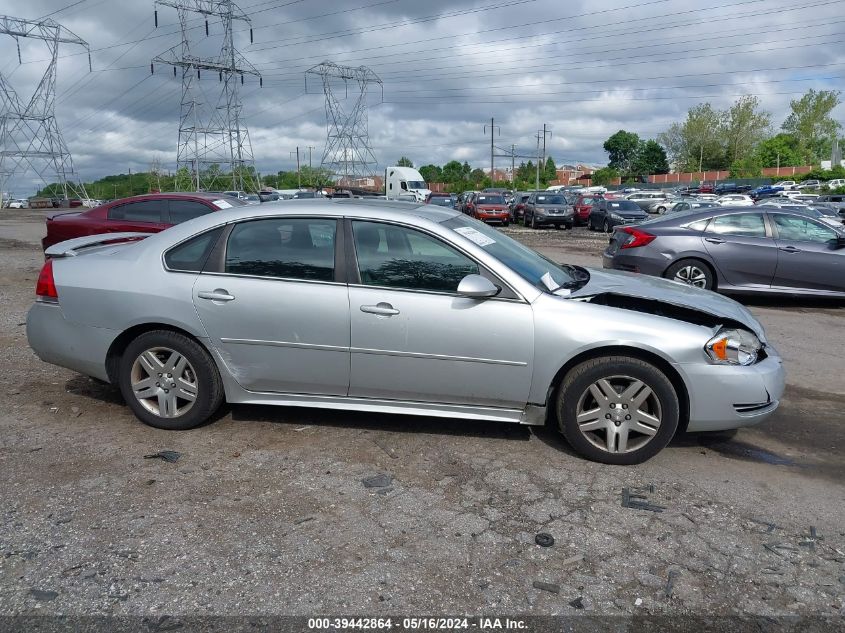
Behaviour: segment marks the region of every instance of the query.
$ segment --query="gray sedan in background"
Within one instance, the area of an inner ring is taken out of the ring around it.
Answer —
[[[572,446],[588,458],[612,464],[636,464],[658,453],[680,429],[708,432],[760,423],[777,408],[785,383],[782,363],[758,321],[742,305],[718,294],[657,279],[554,263],[496,230],[452,210],[427,205],[353,200],[299,201],[247,206],[199,217],[156,234],[111,234],[78,238],[49,247],[27,322],[28,343],[42,360],[115,384],[139,420],[163,429],[189,429],[207,422],[223,402],[314,407],[557,426]]]
[[[673,214],[646,222],[635,228],[624,227],[616,229],[603,256],[603,267],[662,277],[699,287],[729,293],[796,294],[811,296],[845,297],[845,230],[810,216],[804,211],[759,206],[734,208],[703,209]]]

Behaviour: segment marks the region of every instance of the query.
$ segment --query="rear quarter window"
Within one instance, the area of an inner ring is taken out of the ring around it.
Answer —
[[[166,252],[164,258],[167,268],[173,271],[186,272],[201,272],[223,229],[220,227],[201,234],[178,245]]]

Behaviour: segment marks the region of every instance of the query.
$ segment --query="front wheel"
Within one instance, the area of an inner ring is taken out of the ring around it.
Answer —
[[[709,290],[713,289],[715,285],[715,281],[714,276],[709,266],[698,260],[694,259],[683,259],[670,266],[664,273],[665,278],[680,282],[689,285]]]
[[[530,225],[531,228],[535,230],[538,229],[537,223],[536,222],[536,218],[535,214],[532,213]]]
[[[607,219],[605,219],[603,223],[602,229],[604,233],[609,233],[611,232],[611,228]]]
[[[182,430],[194,428],[206,422],[219,407],[223,399],[223,386],[216,365],[206,350],[194,340],[182,334],[166,330],[154,330],[140,335],[128,345],[120,360],[118,382],[125,401],[136,416],[143,422],[153,427],[170,430]]]
[[[570,371],[564,378],[557,395],[556,410],[559,427],[566,440],[575,450],[589,459],[607,464],[626,465],[642,463],[655,455],[667,445],[677,430],[680,417],[680,408],[677,394],[671,382],[662,371],[653,365],[640,359],[624,356],[608,356],[585,361]]]

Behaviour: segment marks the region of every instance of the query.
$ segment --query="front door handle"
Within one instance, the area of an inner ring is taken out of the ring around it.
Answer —
[[[726,241],[720,238],[708,237],[703,239],[708,242],[715,244],[721,244],[725,242]]]
[[[802,250],[795,247],[790,245],[790,246],[783,247],[779,247],[779,250],[789,253],[798,253]]]
[[[234,295],[229,294],[227,290],[223,289],[216,289],[213,291],[198,291],[197,296],[202,299],[225,302],[231,301],[235,299]]]
[[[385,316],[392,316],[401,313],[390,304],[385,302],[381,302],[376,305],[364,305],[360,306],[360,310],[365,313],[368,313]]]

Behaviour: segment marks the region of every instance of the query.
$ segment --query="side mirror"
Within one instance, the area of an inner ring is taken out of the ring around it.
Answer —
[[[480,275],[475,274],[471,274],[464,277],[460,282],[457,289],[457,294],[464,297],[483,299],[495,296],[499,293],[501,289],[495,285],[488,279]]]

